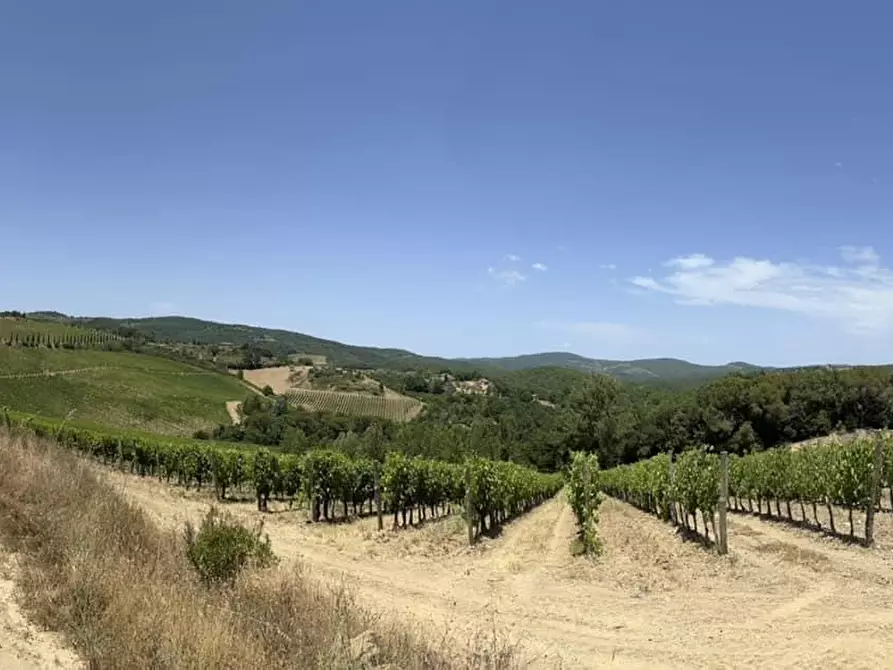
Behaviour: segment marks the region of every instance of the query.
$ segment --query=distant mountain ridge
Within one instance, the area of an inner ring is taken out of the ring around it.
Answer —
[[[626,361],[589,358],[568,352],[546,352],[512,357],[457,359],[475,365],[493,365],[509,370],[520,370],[541,367],[559,367],[593,373],[608,374],[620,378],[638,381],[683,379],[684,378],[708,378],[720,376],[734,372],[747,372],[761,370],[760,366],[739,362],[734,362],[718,366],[701,365],[673,358],[637,359]]]
[[[701,365],[674,358],[641,359],[626,361],[589,358],[568,352],[549,352],[509,357],[449,358],[423,356],[403,349],[355,346],[291,331],[238,324],[225,324],[188,317],[176,316],[136,318],[72,317],[56,312],[32,312],[29,317],[56,321],[60,320],[100,329],[130,328],[161,341],[241,345],[251,343],[261,344],[277,354],[305,353],[326,356],[332,364],[347,367],[382,368],[409,370],[428,368],[475,369],[486,375],[548,367],[567,369],[587,373],[607,374],[622,380],[645,383],[707,380],[740,371],[759,371],[761,367],[741,362],[734,362],[719,366]]]

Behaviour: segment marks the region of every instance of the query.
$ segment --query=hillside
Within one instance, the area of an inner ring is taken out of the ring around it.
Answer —
[[[57,350],[40,347],[0,347],[0,406],[50,417],[68,417],[128,428],[136,428],[171,435],[187,435],[200,428],[209,428],[229,420],[225,406],[226,401],[244,398],[250,391],[236,378],[163,358],[132,353],[89,350]]]
[[[628,361],[593,359],[567,352],[548,352],[513,357],[460,359],[464,363],[484,367],[497,367],[509,370],[524,370],[542,367],[557,367],[593,373],[607,374],[629,381],[646,382],[659,380],[668,381],[694,378],[705,379],[717,377],[734,372],[759,370],[759,367],[745,363],[731,363],[720,366],[709,366],[696,364],[673,358],[639,359]]]
[[[759,370],[759,366],[738,362],[717,366],[700,365],[673,358],[644,359],[625,361],[589,358],[568,352],[551,352],[510,357],[452,359],[424,356],[402,349],[355,346],[291,331],[236,324],[225,324],[187,317],[170,316],[128,319],[98,318],[67,318],[70,322],[92,328],[105,330],[130,329],[162,342],[195,342],[203,344],[260,344],[277,356],[298,353],[326,356],[330,363],[337,366],[360,368],[382,368],[402,370],[432,369],[477,370],[486,375],[496,375],[501,371],[514,371],[545,367],[557,367],[586,372],[610,374],[622,380],[646,383],[706,380],[741,370]],[[59,320],[58,313],[53,313],[53,320]],[[43,313],[33,313],[39,318]]]
[[[408,351],[397,349],[354,346],[290,331],[237,324],[224,324],[187,317],[172,316],[131,319],[93,318],[81,318],[73,320],[85,326],[105,330],[128,328],[162,342],[195,342],[203,344],[261,344],[275,355],[285,355],[297,353],[325,356],[331,364],[346,367],[366,368],[383,367],[402,369],[416,369],[420,367],[450,365],[450,360],[438,358],[427,358]]]

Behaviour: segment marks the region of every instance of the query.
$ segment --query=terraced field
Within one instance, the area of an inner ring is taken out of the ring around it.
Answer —
[[[424,406],[421,402],[411,397],[395,395],[376,396],[345,392],[304,389],[291,389],[284,394],[290,405],[304,408],[311,411],[330,412],[351,415],[379,417],[395,421],[408,421],[418,416]]]

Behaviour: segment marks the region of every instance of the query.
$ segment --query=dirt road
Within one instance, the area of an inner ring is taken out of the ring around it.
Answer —
[[[277,554],[287,560],[301,560],[308,571],[325,579],[347,581],[362,603],[384,615],[412,620],[439,638],[452,636],[459,641],[496,630],[517,645],[533,667],[819,667],[882,668],[893,655],[893,568],[887,541],[878,550],[855,547],[746,516],[733,516],[730,521],[731,556],[721,558],[692,543],[682,541],[667,524],[611,499],[602,506],[600,530],[607,551],[597,562],[572,557],[569,550],[574,531],[572,514],[561,496],[508,525],[501,536],[467,549],[460,519],[449,519],[406,531],[376,533],[373,518],[335,526],[305,523],[306,511],[277,511],[263,517]],[[105,475],[163,526],[178,529],[186,519],[197,520],[207,508],[211,499],[152,481],[109,472]],[[251,503],[233,503],[225,507],[247,522],[259,518]],[[893,522],[884,514],[877,532],[893,539]]]
[[[230,417],[233,424],[237,425],[241,423],[241,417],[239,413],[239,409],[241,405],[241,401],[233,400],[235,401],[228,401],[225,403],[227,411]]]

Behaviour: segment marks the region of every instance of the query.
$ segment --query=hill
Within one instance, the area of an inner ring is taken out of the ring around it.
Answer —
[[[760,367],[744,363],[731,363],[720,366],[707,366],[673,358],[639,359],[627,361],[594,359],[567,352],[548,352],[512,357],[460,359],[463,363],[484,367],[495,367],[514,371],[545,367],[557,367],[592,373],[608,374],[623,380],[640,382],[669,381],[688,379],[709,379],[740,371],[758,371]]]
[[[126,428],[134,428],[171,435],[188,435],[200,428],[209,428],[229,420],[225,405],[226,401],[244,398],[250,391],[234,377],[159,357],[126,352],[56,349],[41,347],[5,347],[0,347],[0,406],[50,417],[69,417]]]
[[[585,372],[609,374],[621,380],[645,383],[667,383],[705,380],[738,371],[757,371],[759,366],[738,362],[717,366],[700,365],[673,358],[643,359],[627,361],[589,358],[568,352],[550,352],[510,357],[453,359],[425,356],[401,349],[355,346],[291,331],[238,324],[226,324],[179,316],[128,319],[68,317],[69,322],[96,329],[117,331],[121,329],[132,330],[160,342],[192,342],[211,345],[234,345],[259,344],[279,357],[296,353],[325,356],[332,365],[355,368],[379,368],[403,370],[440,369],[478,371],[483,375],[497,375],[501,372],[533,369],[543,367],[556,367]],[[53,320],[58,319],[57,313],[53,313]]]
[[[284,356],[299,353],[326,357],[328,362],[338,366],[360,368],[384,367],[402,369],[415,369],[426,367],[448,366],[452,363],[448,359],[424,357],[405,350],[348,345],[296,332],[237,324],[224,324],[187,317],[171,316],[132,319],[92,318],[79,318],[71,320],[87,327],[105,330],[129,329],[162,342],[190,342],[219,345],[229,344],[234,345],[256,344],[261,345],[275,355]]]

